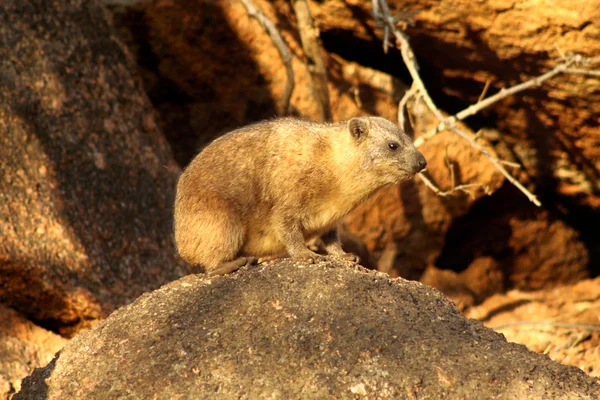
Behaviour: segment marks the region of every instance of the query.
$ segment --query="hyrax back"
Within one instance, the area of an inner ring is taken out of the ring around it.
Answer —
[[[379,189],[412,177],[426,166],[426,161],[403,130],[391,122],[379,117],[361,117],[338,123],[322,124],[292,119],[279,119],[257,123],[231,132],[217,139],[200,152],[185,170],[179,179],[175,204],[175,241],[181,256],[190,263],[203,266],[208,273],[225,273],[236,269],[255,257],[280,255],[287,252],[291,257],[314,259],[318,256],[308,249],[305,241],[321,235],[328,254],[344,256],[335,228],[341,218]]]

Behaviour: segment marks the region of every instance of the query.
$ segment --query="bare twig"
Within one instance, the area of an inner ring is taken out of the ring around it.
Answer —
[[[475,114],[494,103],[524,90],[540,86],[546,81],[567,70],[572,65],[581,63],[583,59],[580,55],[575,55],[567,58],[565,61],[543,75],[536,77],[509,88],[503,88],[496,94],[468,107],[454,115],[443,120],[438,126],[417,139],[415,145],[419,146],[437,134],[447,129],[452,129],[456,121],[464,119]]]
[[[353,86],[352,88],[352,92],[354,100],[356,104],[359,109],[362,109],[363,105],[360,96],[360,91],[359,86]]]
[[[477,183],[473,184],[466,184],[456,185],[456,179],[455,174],[454,163],[449,159],[446,146],[446,149],[444,159],[450,174],[451,185],[451,189],[446,191],[441,190],[426,174],[426,170],[417,175],[424,183],[427,187],[433,191],[436,195],[444,197],[453,195],[455,192],[460,191],[465,193],[473,197],[473,193],[467,189],[476,188],[482,188],[486,194],[489,194],[489,187]]]
[[[472,147],[476,148],[478,150],[487,157],[490,161],[505,177],[505,178],[521,191],[527,198],[537,206],[541,206],[541,202],[537,198],[536,196],[527,189],[502,166],[507,162],[498,159],[492,155],[478,143],[471,138],[469,134],[459,129],[459,128],[455,126],[451,129],[460,136],[470,142]]]
[[[311,77],[313,92],[319,106],[320,119],[323,121],[332,121],[332,116],[327,81],[327,77],[325,65],[318,40],[319,35],[318,30],[315,26],[309,7],[306,0],[293,0],[293,6],[296,16],[303,49],[307,59],[308,69]]]
[[[539,86],[544,82],[561,73],[566,73],[571,65],[581,64],[586,65],[592,62],[593,59],[587,59],[583,58],[579,55],[573,55],[566,58],[564,62],[558,65],[550,71],[538,77],[529,80],[508,89],[504,89],[490,97],[466,108],[453,116],[447,118],[438,124],[438,126],[415,140],[415,145],[419,147],[432,137],[445,130],[450,129],[471,143],[471,145],[483,153],[502,174],[515,186],[529,198],[535,205],[540,206],[541,202],[517,180],[507,171],[502,166],[502,164],[515,166],[516,164],[500,160],[494,157],[465,132],[456,127],[456,121],[461,120],[473,115],[494,103],[529,88]]]
[[[392,32],[396,38],[397,46],[400,48],[403,59],[413,80],[413,84],[418,90],[426,104],[440,121],[444,119],[443,115],[437,107],[429,95],[423,82],[419,74],[416,59],[408,40],[408,37],[396,27],[397,21],[392,17],[386,0],[371,0],[374,2],[378,2],[378,6],[373,8],[377,8],[378,12],[374,18],[379,18],[379,22],[383,23],[384,31],[388,30]],[[384,35],[384,51],[386,48],[386,38]]]
[[[487,92],[491,83],[491,79],[488,79],[486,82],[486,83],[483,90],[478,99],[477,103],[479,103],[484,99]]]
[[[291,96],[294,89],[294,72],[292,66],[292,58],[288,48],[283,38],[271,20],[254,5],[251,0],[240,0],[245,7],[249,16],[254,18],[259,22],[270,37],[278,51],[286,69],[287,77],[286,85],[278,108],[278,115],[284,115],[288,114]]]
[[[509,161],[498,159],[498,161],[500,164],[509,166],[515,168],[521,168],[521,165],[517,163]]]
[[[398,120],[399,126],[406,131],[406,124],[409,123],[411,122],[406,119],[410,118],[409,114],[407,110],[407,104],[411,97],[415,96],[417,94],[417,90],[415,86],[413,86],[407,90],[399,103],[398,110]]]
[[[475,183],[476,184],[462,184],[454,187],[450,190],[446,191],[443,191],[437,187],[429,177],[423,173],[416,175],[423,181],[426,186],[430,189],[437,195],[443,197],[454,195],[454,192],[461,191],[467,194],[471,195],[471,192],[467,189],[476,188],[483,188],[486,194],[489,194],[489,190],[487,186]]]
[[[561,59],[566,60],[566,56],[557,44],[558,43],[554,42],[553,45],[557,52],[561,58]]]
[[[456,180],[454,164],[450,159],[448,155],[448,144],[446,144],[445,149],[444,160],[445,164],[449,171],[451,180],[451,187],[454,189],[456,186]]]
[[[390,26],[392,31],[395,31],[397,25],[402,25],[404,30],[409,25],[414,25],[413,17],[422,10],[405,10],[392,17],[388,6],[387,1],[380,2],[379,0],[372,0],[372,11],[377,25],[382,27],[384,31],[383,45],[384,51],[387,54],[389,47],[389,42]]]
[[[564,71],[565,73],[583,75],[600,78],[600,71],[592,70],[588,70],[580,68],[568,68]]]

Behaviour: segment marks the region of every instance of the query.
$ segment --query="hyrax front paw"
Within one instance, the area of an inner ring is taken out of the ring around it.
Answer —
[[[320,255],[314,252],[307,249],[304,251],[295,253],[292,256],[293,259],[302,260],[302,261],[310,264],[314,264],[321,261],[325,261],[326,257],[322,255]]]
[[[337,256],[339,257],[346,260],[357,263],[360,263],[360,259],[357,255],[350,253],[345,253]]]
[[[340,246],[340,248],[332,248],[328,249],[328,253],[330,256],[337,257],[353,262],[358,263],[360,262],[360,258],[356,255],[351,253],[347,253],[343,251]]]

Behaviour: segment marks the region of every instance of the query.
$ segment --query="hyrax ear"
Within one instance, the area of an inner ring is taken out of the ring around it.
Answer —
[[[348,128],[351,134],[355,139],[360,140],[366,137],[369,131],[370,123],[368,119],[364,118],[352,118],[348,123]]]
[[[411,123],[411,120],[410,115],[408,111],[408,107],[406,103],[405,103],[400,106],[400,109],[401,107],[399,114],[399,123],[401,128],[409,137],[414,138],[414,129]]]

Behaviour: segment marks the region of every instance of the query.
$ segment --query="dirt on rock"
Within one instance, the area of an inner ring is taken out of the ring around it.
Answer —
[[[440,292],[419,283],[396,279],[334,258],[313,265],[281,260],[244,268],[234,275],[212,278],[201,275],[190,275],[143,296],[129,306],[119,309],[97,327],[74,338],[49,365],[25,380],[21,391],[13,400],[37,398],[53,399],[176,398],[202,398],[218,394],[218,398],[354,398],[364,396],[376,398],[519,399],[592,399],[600,397],[600,383],[577,368],[561,365],[520,345],[509,343],[502,336],[472,320],[465,319]]]

